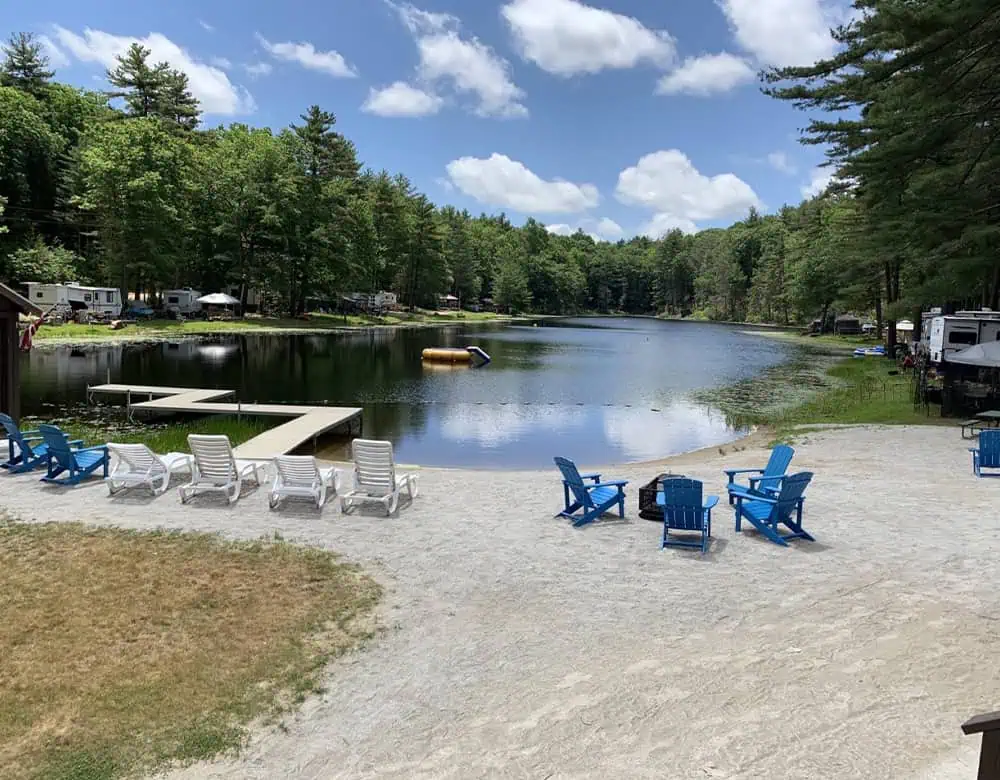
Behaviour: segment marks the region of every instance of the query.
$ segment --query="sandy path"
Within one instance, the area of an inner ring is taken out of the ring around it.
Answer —
[[[183,527],[251,538],[274,530],[292,539],[337,550],[361,564],[388,587],[381,638],[330,668],[328,690],[287,721],[288,734],[274,728],[256,734],[243,758],[190,767],[173,778],[689,778],[955,778],[973,775],[978,740],[962,736],[959,725],[967,716],[1000,707],[1000,665],[995,661],[1000,628],[1000,599],[993,585],[1000,577],[1000,480],[975,480],[963,442],[952,428],[914,427],[826,430],[799,444],[793,467],[818,474],[807,495],[806,524],[819,541],[784,549],[746,533],[737,537],[725,502],[716,513],[711,555],[658,549],[659,525],[637,518],[637,487],[657,472],[649,466],[616,468],[608,474],[632,479],[627,523],[607,521],[578,531],[551,516],[562,500],[556,472],[500,473],[424,470],[418,501],[395,518],[267,510],[263,493],[252,494],[231,510],[209,498],[182,509],[174,495],[109,499],[101,485],[68,491],[40,487],[32,478],[0,481],[0,504],[22,516],[45,520],[73,517],[140,528]],[[753,448],[723,456],[714,450],[678,458],[685,472],[720,492],[722,465],[760,465],[767,452]]]

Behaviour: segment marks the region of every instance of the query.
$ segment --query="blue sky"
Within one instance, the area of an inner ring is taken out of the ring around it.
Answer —
[[[532,215],[560,233],[579,228],[606,239],[728,224],[744,215],[751,204],[770,212],[821,188],[829,172],[817,169],[823,150],[796,142],[808,116],[761,94],[754,73],[764,65],[808,64],[835,51],[827,29],[846,18],[847,0],[593,0],[423,0],[412,5],[381,0],[287,0],[283,3],[175,0],[164,2],[51,0],[46,3],[17,3],[3,15],[8,29],[42,34],[60,80],[92,88],[104,87],[103,69],[134,39],[152,48],[155,57],[187,72],[209,125],[239,121],[278,128],[290,124],[313,102],[337,115],[340,130],[355,141],[365,165],[404,173],[437,203],[493,213],[504,210],[516,223]]]

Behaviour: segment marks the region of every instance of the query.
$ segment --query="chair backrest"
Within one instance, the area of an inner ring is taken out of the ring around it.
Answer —
[[[49,453],[63,469],[77,469],[76,459],[66,434],[56,426],[45,424],[40,424],[39,428]]]
[[[194,458],[199,475],[212,480],[225,481],[235,480],[237,473],[235,458],[227,435],[208,435],[188,434],[188,441],[189,447]]]
[[[156,471],[158,463],[162,468],[159,457],[147,446],[143,444],[130,444],[108,443],[109,451],[116,455],[129,466],[130,470],[145,472],[151,470]]]
[[[575,463],[568,459],[561,457],[555,457],[554,461],[562,474],[564,480],[572,492],[577,501],[584,507],[593,507],[593,502]]]
[[[669,528],[697,531],[703,530],[704,515],[703,502],[703,485],[700,481],[688,479],[666,479],[661,482],[664,495],[664,520]]]
[[[776,498],[777,502],[772,509],[772,518],[778,520],[782,520],[788,517],[797,507],[799,501],[802,497],[813,476],[813,472],[800,472],[785,478],[782,482],[781,490]]]
[[[979,435],[980,466],[991,468],[1000,468],[1000,429],[993,429],[991,430],[982,430]]]
[[[781,486],[781,481],[775,478],[785,475],[794,454],[793,448],[787,445],[779,444],[773,448],[759,484],[759,489],[778,491]]]
[[[395,489],[395,469],[392,442],[384,441],[353,439],[352,444],[352,458],[354,462],[354,485],[356,489],[363,490],[374,495],[387,495]]]
[[[18,425],[10,416],[0,413],[0,425],[5,429],[8,439],[18,442],[23,438]]]
[[[315,458],[311,456],[301,456],[283,455],[275,458],[274,463],[277,471],[285,483],[291,485],[304,485],[309,486],[321,482],[322,478]]]

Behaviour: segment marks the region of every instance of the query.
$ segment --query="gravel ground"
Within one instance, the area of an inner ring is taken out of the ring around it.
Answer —
[[[380,638],[330,667],[326,693],[311,700],[281,728],[257,729],[244,756],[173,771],[175,780],[218,778],[782,778],[972,778],[979,738],[964,737],[958,727],[968,716],[1000,707],[1000,664],[995,663],[999,626],[1000,480],[975,479],[957,430],[938,427],[869,427],[811,433],[798,444],[792,470],[816,471],[806,502],[805,525],[818,539],[781,549],[748,531],[736,536],[724,498],[715,514],[710,554],[659,549],[659,525],[637,518],[637,489],[660,469],[649,464],[607,469],[609,477],[631,478],[626,522],[608,520],[579,530],[552,516],[562,502],[557,472],[420,471],[421,495],[389,520],[372,511],[348,516],[296,507],[268,512],[264,490],[248,494],[232,509],[210,496],[181,507],[175,491],[153,500],[139,493],[111,499],[99,483],[70,490],[40,486],[33,476],[0,480],[0,506],[27,520],[75,519],[140,528],[186,528],[246,538],[277,531],[290,540],[333,549],[362,565],[387,587]],[[753,444],[687,454],[667,463],[724,492],[723,467],[763,465],[767,450]]]

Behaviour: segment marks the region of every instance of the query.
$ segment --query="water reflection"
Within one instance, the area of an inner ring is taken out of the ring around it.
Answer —
[[[75,352],[67,348],[33,351],[23,357],[23,400],[26,414],[43,414],[48,407],[82,402],[86,385],[104,382],[234,388],[240,400],[364,406],[365,434],[393,439],[401,459],[431,465],[522,467],[548,465],[556,451],[592,464],[651,459],[732,440],[740,434],[713,406],[695,402],[700,391],[748,379],[785,360],[792,350],[784,344],[726,327],[645,320],[587,320],[544,322],[540,327],[490,326],[439,329],[359,331],[344,334],[284,336],[241,335],[171,344],[115,345]],[[420,351],[429,346],[462,347],[478,343],[494,360],[482,369],[422,364]],[[325,442],[331,452],[344,442]]]

